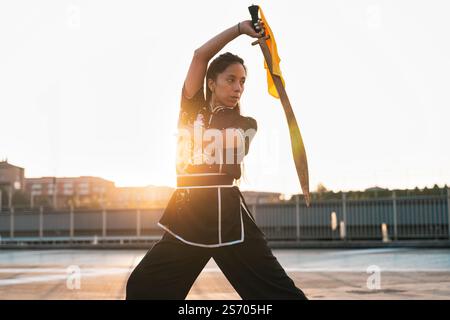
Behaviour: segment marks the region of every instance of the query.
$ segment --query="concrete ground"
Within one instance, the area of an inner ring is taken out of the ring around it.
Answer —
[[[450,249],[378,248],[380,249],[274,249],[273,252],[297,286],[303,290],[310,299],[450,299]],[[1,250],[0,255],[0,299],[124,299],[126,282],[135,265],[142,259],[147,250]],[[190,290],[187,299],[241,299],[211,259]]]

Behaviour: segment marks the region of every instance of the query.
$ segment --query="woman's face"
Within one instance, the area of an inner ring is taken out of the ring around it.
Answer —
[[[232,108],[236,106],[240,100],[244,90],[244,85],[246,77],[246,73],[245,69],[242,64],[238,63],[233,63],[226,68],[222,73],[218,74],[216,80],[208,79],[208,85],[212,92],[213,97],[213,101],[215,101],[216,105],[221,105]]]

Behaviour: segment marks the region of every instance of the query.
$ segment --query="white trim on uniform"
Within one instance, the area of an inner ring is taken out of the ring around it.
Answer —
[[[227,246],[242,243],[244,240],[243,235],[240,240],[233,241],[219,244],[206,245],[185,240],[180,236],[176,234],[167,227],[158,222],[158,226],[159,226],[168,232],[176,238],[181,241],[189,245],[197,246],[202,247],[209,248],[213,248]],[[243,226],[242,224],[242,229],[240,230],[243,230]]]
[[[218,189],[218,228],[219,244],[223,243],[222,242],[221,229],[221,190],[220,186]]]
[[[243,202],[242,204],[242,200],[240,197],[240,211],[241,227],[241,238],[243,242],[244,240],[245,233],[243,220],[242,215],[242,208]]]
[[[242,198],[241,200],[241,206],[245,207],[244,208],[244,209],[251,220],[256,223],[256,222],[251,215],[244,204],[242,202]]]
[[[207,248],[217,248],[229,246],[240,243],[244,242],[245,236],[245,232],[244,221],[242,218],[242,207],[244,207],[244,209],[247,214],[252,221],[254,221],[252,217],[245,207],[242,202],[242,199],[239,199],[240,203],[239,211],[241,218],[241,239],[233,241],[214,244],[206,244],[189,241],[184,239],[171,230],[166,226],[158,222],[158,226],[159,226],[176,238],[182,242],[192,246]]]
[[[197,246],[202,247],[209,248],[213,248],[231,245],[241,243],[245,240],[245,232],[242,213],[242,206],[246,213],[251,220],[256,223],[252,216],[247,209],[242,200],[242,195],[239,196],[240,208],[241,232],[241,239],[229,242],[222,243],[221,228],[221,188],[226,187],[237,187],[234,185],[212,185],[210,186],[193,186],[177,187],[177,189],[182,189],[205,188],[218,188],[218,235],[219,243],[209,245],[193,242],[186,240],[172,231],[168,227],[164,225],[159,222],[156,224],[179,240],[189,245]],[[205,174],[197,174],[200,175],[210,175],[207,173]],[[189,174],[185,175],[188,176]]]

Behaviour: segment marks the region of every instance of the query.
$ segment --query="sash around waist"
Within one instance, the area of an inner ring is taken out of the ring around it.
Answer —
[[[233,184],[234,178],[228,174],[220,173],[216,174],[212,173],[206,173],[202,174],[193,174],[177,175],[177,188],[200,187],[205,186],[203,187],[222,186],[232,186]]]

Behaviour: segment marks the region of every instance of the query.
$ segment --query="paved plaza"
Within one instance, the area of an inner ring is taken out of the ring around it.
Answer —
[[[381,248],[377,249],[274,249],[273,252],[298,287],[304,291],[310,299],[450,299],[450,249]],[[0,250],[0,299],[124,299],[127,279],[134,267],[144,256],[147,250]],[[188,295],[187,299],[241,299],[214,262],[210,261],[197,279]]]

